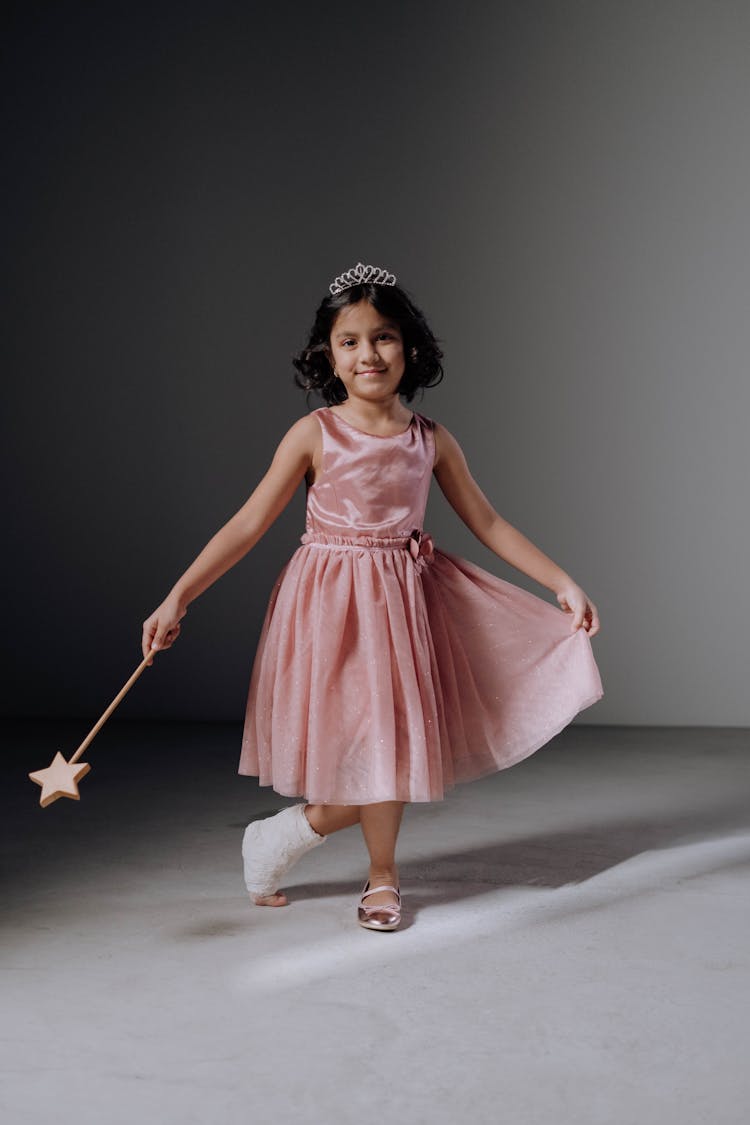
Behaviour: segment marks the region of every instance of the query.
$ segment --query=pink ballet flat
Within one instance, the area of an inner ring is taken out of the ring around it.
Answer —
[[[378,886],[368,890],[369,880],[365,884],[358,909],[358,921],[361,926],[375,930],[392,931],[399,927],[401,920],[401,904],[400,889],[389,885]],[[385,903],[365,905],[364,900],[369,895],[386,890],[390,891],[396,894],[398,902],[394,904]],[[383,916],[379,919],[377,915]]]

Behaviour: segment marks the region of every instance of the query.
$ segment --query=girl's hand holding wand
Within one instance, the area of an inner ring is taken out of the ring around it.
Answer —
[[[144,659],[155,650],[169,649],[179,636],[181,628],[179,623],[187,611],[186,605],[175,595],[171,593],[143,624],[142,649]],[[153,655],[148,662],[149,666],[153,661]]]

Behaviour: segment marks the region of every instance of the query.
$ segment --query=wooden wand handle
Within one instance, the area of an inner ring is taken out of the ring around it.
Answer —
[[[155,655],[160,650],[156,649],[151,652],[142,662],[131,676],[86,737],[69,761],[69,765],[75,763],[81,756],[92,740],[144,670],[152,662]]]

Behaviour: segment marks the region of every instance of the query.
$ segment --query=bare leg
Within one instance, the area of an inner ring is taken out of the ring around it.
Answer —
[[[309,822],[315,831],[322,835],[327,835],[358,823],[360,819],[360,806],[354,805],[322,805],[307,804],[304,811]]]
[[[327,835],[353,825],[360,820],[360,806],[352,805],[321,805],[306,804],[304,811],[308,821],[314,830],[321,835]],[[258,905],[269,906],[282,906],[287,905],[288,901],[283,890],[272,895],[263,897],[255,896],[253,901]]]
[[[360,820],[362,831],[370,856],[369,880],[371,886],[386,884],[399,887],[399,875],[395,860],[395,849],[402,818],[405,802],[389,801],[360,806]],[[373,905],[380,903],[396,903],[396,898],[392,892],[379,892],[367,897],[367,903]]]

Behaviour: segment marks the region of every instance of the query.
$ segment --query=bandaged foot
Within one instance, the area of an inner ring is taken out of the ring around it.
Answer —
[[[271,817],[250,823],[245,830],[242,847],[245,883],[248,891],[256,903],[261,899],[279,895],[279,882],[296,862],[310,849],[326,841],[328,837],[319,834],[313,829],[304,813],[305,803],[288,807]]]

